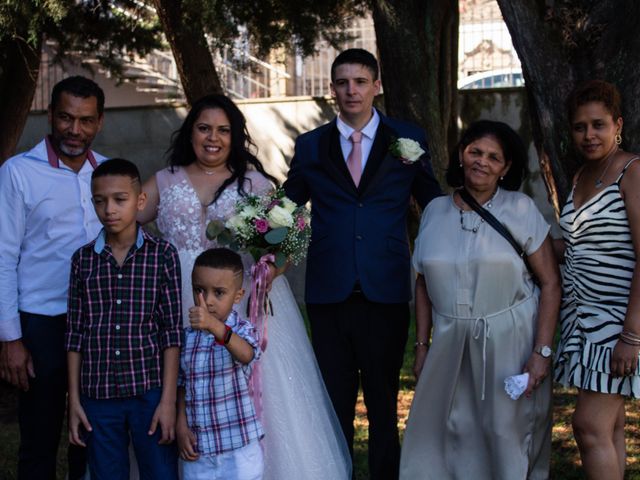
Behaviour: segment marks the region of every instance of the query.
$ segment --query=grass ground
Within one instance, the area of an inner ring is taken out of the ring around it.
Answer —
[[[571,430],[571,415],[575,401],[576,394],[574,390],[555,388],[554,393],[554,424],[552,438],[552,452],[551,479],[571,480],[584,478],[581,472],[579,455]],[[16,391],[0,381],[0,480],[14,480],[16,476],[16,462],[18,439],[18,430],[16,412]],[[626,432],[628,457],[626,480],[640,480],[640,401],[628,401],[627,406],[627,428]],[[357,480],[364,480],[368,478],[367,458],[367,426],[366,411],[360,395],[357,405],[355,451],[355,466]],[[404,365],[401,374],[401,388],[398,401],[399,427],[401,434],[404,430],[412,400],[415,383],[411,370],[413,359],[413,348],[407,348]],[[64,446],[60,452],[58,466],[58,478],[63,480],[66,470],[63,459],[65,452]],[[66,445],[66,434],[63,434],[61,445]],[[414,340],[410,337],[408,345],[412,345]]]
[[[565,389],[557,386],[554,390],[554,423],[552,435],[552,453],[550,478],[556,480],[575,480],[584,478],[581,468],[578,449],[572,434],[571,423],[571,415],[575,406],[576,394],[575,389]],[[627,451],[627,461],[626,480],[640,480],[640,401],[634,400],[627,402],[627,420],[626,429]],[[367,454],[367,429],[368,425],[364,403],[360,394],[356,410],[356,427],[354,451],[354,464],[357,480],[364,480],[368,478]],[[413,362],[413,348],[407,347],[404,362],[400,377],[400,391],[398,401],[398,426],[402,437],[404,431],[414,393],[415,381],[411,370]],[[412,326],[408,345],[413,345],[414,341]]]
[[[552,453],[550,478],[560,480],[576,480],[584,478],[580,465],[579,453],[571,429],[571,415],[575,403],[576,391],[557,388],[554,391],[554,424],[552,436]],[[625,479],[630,480],[640,480],[640,404],[636,401],[627,403],[627,426],[626,430],[627,450],[627,467]],[[356,480],[364,480],[368,478],[367,455],[367,436],[366,431],[368,424],[364,405],[360,395],[357,407],[355,455]],[[398,403],[399,418],[398,423],[401,434],[404,429],[413,397],[413,390],[404,388],[400,392]]]

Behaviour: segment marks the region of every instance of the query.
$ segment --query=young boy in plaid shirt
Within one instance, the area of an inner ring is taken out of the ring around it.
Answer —
[[[180,363],[178,402],[177,437],[184,480],[214,479],[237,480],[257,480],[262,478],[263,458],[259,440],[264,434],[256,415],[254,406],[249,394],[248,383],[252,362],[258,359],[260,351],[253,326],[241,318],[233,308],[242,298],[243,265],[239,255],[224,247],[205,251],[197,257],[193,268],[192,283],[195,304],[189,311],[190,327],[187,328]]]
[[[139,173],[135,165],[124,159],[111,159],[94,169],[91,183],[93,203],[98,217],[104,228],[94,241],[79,249],[72,258],[66,338],[68,357],[69,408],[69,435],[71,443],[88,447],[88,463],[92,479],[129,479],[128,445],[131,438],[142,478],[177,480],[177,457],[174,445],[177,380],[181,339],[181,281],[178,254],[172,245],[145,232],[136,224],[136,214],[144,208],[146,197],[142,191]]]

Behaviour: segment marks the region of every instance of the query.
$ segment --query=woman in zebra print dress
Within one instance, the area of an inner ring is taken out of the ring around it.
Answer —
[[[625,469],[624,410],[624,397],[640,397],[640,377],[638,373],[638,354],[640,347],[640,274],[635,261],[640,251],[640,170],[638,157],[620,149],[623,121],[621,116],[620,97],[614,86],[602,81],[590,81],[578,88],[569,99],[568,106],[572,137],[576,148],[585,162],[574,178],[573,187],[560,218],[564,242],[565,269],[561,318],[562,335],[556,365],[556,380],[565,385],[578,387],[578,397],[573,418],[573,430],[579,447],[583,465],[588,478],[623,478]]]

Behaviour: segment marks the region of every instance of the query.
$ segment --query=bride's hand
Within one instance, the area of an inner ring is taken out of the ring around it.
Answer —
[[[267,279],[267,292],[270,292],[272,287],[272,283],[278,275],[282,275],[286,271],[288,264],[287,262],[283,267],[278,268],[274,263],[268,262],[267,264],[269,269],[269,273]]]

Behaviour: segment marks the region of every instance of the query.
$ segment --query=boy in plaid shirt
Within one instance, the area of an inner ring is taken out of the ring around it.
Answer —
[[[93,203],[98,217],[104,228],[95,240],[76,251],[72,259],[66,338],[68,357],[69,413],[69,435],[71,443],[87,447],[91,479],[129,479],[129,437],[134,447],[141,477],[157,480],[177,480],[177,457],[175,449],[175,410],[181,334],[181,281],[178,254],[173,246],[144,232],[136,223],[136,214],[143,209],[146,200],[136,166],[127,160],[113,159],[103,163],[94,170],[91,183]]]
[[[254,406],[249,394],[248,383],[252,362],[258,359],[260,351],[253,326],[241,318],[233,308],[242,298],[243,265],[239,255],[226,248],[209,249],[199,255],[195,261],[192,277],[192,284],[195,304],[189,311],[190,326],[186,331],[184,345],[181,356],[178,401],[177,437],[184,480],[208,479],[243,480],[257,480],[262,478],[263,458],[259,440],[264,434],[256,415]]]

